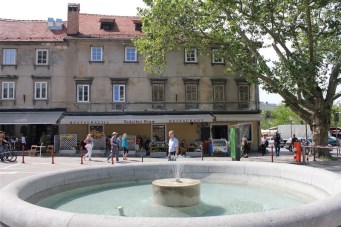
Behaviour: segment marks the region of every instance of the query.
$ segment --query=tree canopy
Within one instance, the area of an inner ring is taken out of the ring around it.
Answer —
[[[143,37],[135,42],[139,50],[145,57],[147,71],[161,74],[166,62],[165,54],[171,51],[194,47],[199,49],[200,53],[209,53],[212,48],[217,48],[219,55],[226,60],[226,71],[232,74],[245,76],[249,82],[261,84],[265,90],[282,96],[287,106],[310,125],[316,135],[324,138],[315,144],[326,143],[326,135],[329,126],[333,102],[341,96],[341,92],[337,89],[340,84],[341,48],[341,4],[339,0],[238,0],[234,1],[222,0],[143,0],[148,8],[140,9],[143,25]]]

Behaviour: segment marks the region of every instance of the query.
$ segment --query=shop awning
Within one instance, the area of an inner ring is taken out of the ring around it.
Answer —
[[[259,114],[215,114],[216,120],[217,122],[224,121],[260,121],[262,118],[263,117]]]
[[[0,125],[19,124],[56,124],[63,112],[1,112],[0,115]]]
[[[175,123],[192,123],[209,122],[213,122],[213,116],[209,114],[199,114],[195,115],[122,115],[114,116],[116,115],[100,116],[74,116],[76,115],[68,116],[64,116],[61,120],[60,124],[140,124]]]

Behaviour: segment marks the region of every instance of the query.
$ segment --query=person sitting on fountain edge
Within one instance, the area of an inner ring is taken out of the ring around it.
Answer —
[[[168,152],[169,152],[168,156],[168,160],[171,161],[172,159],[172,157],[174,157],[174,161],[177,154],[178,156],[179,150],[179,143],[177,139],[176,137],[175,139],[175,133],[172,129],[170,132],[169,130],[169,148]]]

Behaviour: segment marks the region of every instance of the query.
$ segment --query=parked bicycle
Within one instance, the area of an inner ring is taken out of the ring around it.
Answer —
[[[14,162],[17,160],[17,155],[15,149],[15,145],[16,141],[12,140],[10,140],[9,143],[4,146],[4,150],[3,155],[5,161]]]
[[[17,156],[14,150],[12,149],[10,150],[5,150],[3,154],[4,155],[4,159],[5,161],[14,162],[17,160]]]

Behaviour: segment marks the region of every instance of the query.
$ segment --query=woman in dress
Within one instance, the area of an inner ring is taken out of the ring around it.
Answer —
[[[93,143],[93,139],[90,133],[89,133],[84,141],[85,145],[86,143],[85,148],[87,149],[87,153],[84,156],[84,161],[86,157],[88,157],[90,162],[91,161],[92,161],[91,157],[92,153]]]

